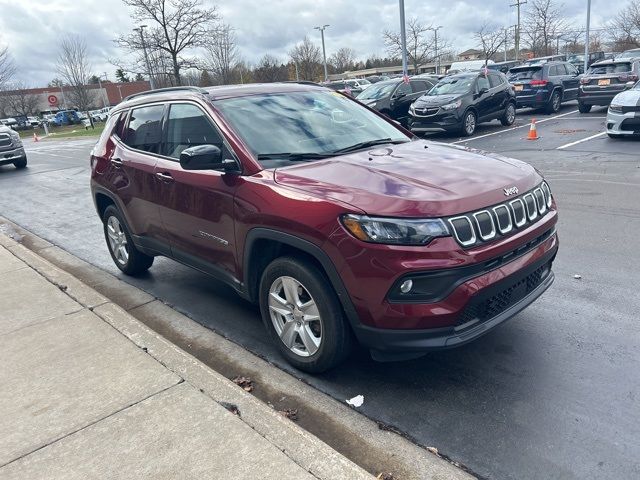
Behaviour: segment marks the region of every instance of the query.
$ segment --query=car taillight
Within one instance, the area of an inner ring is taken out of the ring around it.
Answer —
[[[546,86],[548,82],[547,80],[532,80],[530,83],[531,86],[535,86],[538,87],[542,86]]]
[[[618,80],[621,82],[633,82],[637,81],[638,77],[637,75],[633,74],[623,74],[618,77]]]
[[[580,83],[584,85],[588,85],[590,83],[591,79],[588,77],[584,77],[580,79]]]

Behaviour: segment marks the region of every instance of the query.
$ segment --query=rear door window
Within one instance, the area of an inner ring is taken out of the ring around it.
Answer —
[[[502,76],[497,74],[491,73],[489,75],[489,81],[492,89],[499,86],[502,85],[503,81]]]
[[[158,154],[160,150],[162,135],[162,122],[164,109],[164,105],[155,105],[133,109],[132,111],[125,131],[123,140],[125,144],[135,149]]]
[[[421,93],[426,91],[431,88],[427,82],[423,80],[415,80],[410,82],[410,83],[413,93]]]

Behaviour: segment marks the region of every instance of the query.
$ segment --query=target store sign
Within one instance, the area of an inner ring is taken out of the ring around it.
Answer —
[[[54,106],[58,104],[58,99],[56,95],[48,95],[48,101],[49,105]]]

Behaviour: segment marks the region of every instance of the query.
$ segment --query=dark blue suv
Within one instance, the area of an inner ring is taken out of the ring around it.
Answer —
[[[544,109],[546,113],[554,113],[560,110],[563,101],[577,100],[579,84],[579,72],[571,63],[562,61],[551,61],[546,63],[535,63],[514,67],[509,70],[508,78],[515,91],[517,107],[528,107]]]

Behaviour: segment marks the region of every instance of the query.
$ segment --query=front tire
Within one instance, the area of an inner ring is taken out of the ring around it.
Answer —
[[[556,89],[552,94],[552,95],[545,109],[547,114],[556,113],[560,111],[562,100],[561,93]]]
[[[14,162],[13,163],[16,169],[23,169],[27,167],[27,159],[26,155],[21,158],[17,160]]]
[[[260,281],[259,292],[260,309],[265,326],[281,353],[291,365],[306,372],[317,373],[325,371],[336,366],[346,358],[351,349],[351,334],[339,301],[332,287],[322,272],[313,264],[297,257],[282,257],[276,259],[267,266]]]
[[[105,209],[103,216],[104,233],[108,248],[112,258],[117,267],[125,274],[131,276],[136,276],[148,270],[154,262],[154,256],[149,256],[139,251],[134,245],[132,239],[121,214],[115,206],[111,205]]]
[[[476,130],[477,122],[477,116],[472,110],[468,110],[464,115],[462,123],[461,132],[463,136],[472,136]]]
[[[510,126],[514,124],[516,115],[516,109],[514,103],[509,103],[506,108],[504,113],[500,120],[503,126]]]
[[[592,107],[592,105],[588,105],[580,103],[578,105],[579,112],[582,113],[588,113],[591,111]]]

